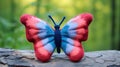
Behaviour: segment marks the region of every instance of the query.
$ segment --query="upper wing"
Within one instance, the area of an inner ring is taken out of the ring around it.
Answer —
[[[44,21],[34,16],[33,16],[26,14],[24,15],[22,15],[20,20],[24,25],[26,29],[26,36],[27,40],[34,43],[35,55],[36,53],[37,58],[41,61],[47,61],[51,58],[50,57],[54,50],[56,46],[55,47],[54,40],[54,32],[52,28]]]
[[[92,15],[88,13],[83,13],[85,14],[81,14],[73,18],[65,25],[61,31],[62,39],[62,46],[61,46],[63,50],[69,57],[72,61],[78,61],[83,57],[84,53],[84,51],[81,44],[81,41],[83,41],[87,40],[88,36],[88,26],[92,20]]]

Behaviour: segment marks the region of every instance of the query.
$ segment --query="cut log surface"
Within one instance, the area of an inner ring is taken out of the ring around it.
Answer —
[[[77,62],[71,62],[65,54],[63,53],[58,54],[56,53],[53,54],[50,61],[45,63],[43,63],[39,61],[35,58],[34,51],[32,50],[20,50],[10,49],[0,48],[0,67],[120,67],[120,51],[114,50],[98,51],[90,52],[86,52],[84,57],[81,61]]]

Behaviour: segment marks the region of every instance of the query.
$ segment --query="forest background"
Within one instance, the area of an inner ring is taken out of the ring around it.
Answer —
[[[23,49],[33,49],[33,45],[26,40],[25,32],[25,28],[24,27],[20,22],[20,16],[23,14],[29,14],[34,15],[46,21],[52,26],[53,26],[52,22],[51,21],[48,17],[48,14],[51,14],[54,18],[56,21],[60,21],[63,16],[66,16],[66,19],[62,25],[62,28],[66,23],[66,22],[70,20],[73,17],[79,14],[86,12],[93,14],[94,18],[93,22],[90,24],[89,29],[89,36],[87,41],[83,42],[83,45],[85,49],[85,51],[89,51],[106,50],[111,50],[109,49],[116,50],[120,50],[120,0],[58,0],[60,1],[56,0],[0,0],[0,48],[4,48]]]

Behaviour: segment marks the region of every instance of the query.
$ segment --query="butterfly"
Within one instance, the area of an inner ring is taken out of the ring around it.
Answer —
[[[82,46],[82,41],[86,41],[88,37],[88,27],[91,22],[93,18],[92,14],[88,13],[83,13],[75,17],[68,21],[62,29],[61,30],[60,26],[64,20],[65,18],[64,16],[63,18],[59,24],[56,23],[50,15],[48,16],[52,21],[54,24],[54,30],[52,27],[51,28],[49,24],[42,20],[34,16],[27,14],[22,15],[20,18],[21,23],[25,26],[26,32],[26,37],[28,41],[33,43],[34,47],[35,55],[39,61],[46,62],[50,60],[51,56],[55,50],[56,48],[57,50],[57,52],[60,53],[62,49],[67,56],[68,56],[71,61],[75,62],[79,61],[83,58],[84,54],[84,50]]]

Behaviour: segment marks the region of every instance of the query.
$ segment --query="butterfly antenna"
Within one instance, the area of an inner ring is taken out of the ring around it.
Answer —
[[[55,21],[53,19],[50,14],[49,16],[48,14],[48,16],[52,21],[54,24],[55,25],[56,25]]]
[[[60,26],[66,17],[63,17],[63,18],[59,24],[59,26]]]

